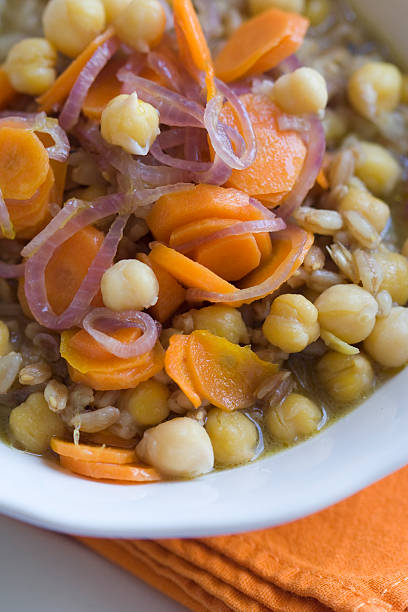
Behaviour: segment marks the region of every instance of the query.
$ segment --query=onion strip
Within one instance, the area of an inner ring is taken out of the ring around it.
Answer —
[[[4,238],[11,239],[15,239],[15,233],[8,209],[2,194],[1,189],[0,190],[0,229],[2,233]]]

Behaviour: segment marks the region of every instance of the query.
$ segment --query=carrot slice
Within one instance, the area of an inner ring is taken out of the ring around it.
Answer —
[[[257,144],[257,155],[253,165],[243,170],[233,170],[230,178],[227,184],[252,196],[266,200],[272,196],[277,204],[284,195],[292,189],[303,167],[306,154],[306,147],[301,137],[297,132],[279,129],[277,121],[282,112],[266,95],[245,94],[239,98],[248,111],[255,133]],[[226,102],[221,114],[221,121],[232,127],[239,130],[239,120],[231,104]]]
[[[197,70],[205,73],[205,80],[207,88],[207,100],[211,99],[216,93],[214,78],[214,67],[211,55],[205,37],[193,6],[191,0],[173,0],[174,23],[181,56],[182,60],[195,78]],[[196,70],[192,70],[192,65]]]
[[[196,249],[194,257],[197,262],[209,269],[222,278],[229,281],[235,281],[240,279],[259,266],[261,258],[261,254],[254,236],[249,234],[235,236],[229,236],[206,243]]]
[[[82,444],[75,444],[69,441],[54,437],[50,443],[51,449],[57,454],[74,459],[91,462],[95,462],[117,464],[128,464],[134,462],[136,458],[135,449],[128,449]]]
[[[221,79],[227,82],[246,76],[263,73],[273,68],[286,58],[296,52],[302,43],[309,24],[308,20],[295,13],[291,13],[272,8],[245,22],[238,28],[234,32],[218,55],[215,61],[216,74]]]
[[[6,72],[2,66],[0,66],[0,110],[6,109],[13,101],[17,97],[17,93],[13,87]]]
[[[163,268],[151,260],[146,254],[140,253],[137,257],[138,259],[152,268],[159,283],[159,290],[158,299],[155,305],[150,308],[149,311],[155,319],[163,323],[171,317],[181,305],[184,301],[186,292],[184,288],[176,281],[176,279]]]
[[[22,239],[29,239],[38,233],[46,224],[50,218],[49,205],[52,191],[55,184],[53,169],[50,167],[45,181],[31,198],[27,200],[21,200],[7,199],[5,201],[17,238]]]
[[[252,272],[244,279],[239,284],[241,288],[246,288],[254,286],[263,282],[267,279],[279,274],[282,267],[286,265],[286,262],[292,258],[294,253],[297,253],[292,266],[288,271],[287,275],[281,278],[282,284],[290,278],[302,264],[307,253],[314,242],[314,238],[313,234],[306,232],[298,226],[292,225],[288,225],[287,229],[281,233],[282,237],[276,238],[273,242],[273,251],[271,256],[259,268]]]
[[[55,105],[63,103],[69,94],[80,73],[97,49],[115,34],[113,27],[109,27],[106,31],[95,38],[67,68],[64,72],[61,73],[50,88],[43,94],[37,98],[40,110],[47,112],[51,111]]]
[[[149,255],[150,259],[162,267],[181,283],[187,287],[193,287],[221,293],[231,293],[235,291],[235,287],[207,268],[176,251],[164,245],[156,243],[153,247]]]
[[[138,482],[153,482],[162,480],[162,476],[153,468],[137,464],[119,464],[101,463],[90,461],[85,461],[64,456],[60,456],[60,462],[61,466],[71,471],[80,475],[99,480],[108,480]]]
[[[175,334],[170,338],[169,345],[165,355],[165,370],[169,377],[176,383],[189,399],[196,409],[202,404],[201,399],[194,387],[187,364],[187,346],[189,338],[185,335]]]
[[[329,187],[329,183],[324,170],[323,167],[320,170],[316,180],[316,182],[323,190],[327,190]]]
[[[9,125],[0,126],[0,187],[4,198],[23,200],[30,199],[46,180],[50,165],[47,152],[40,140],[32,131]]]
[[[262,212],[252,206],[248,195],[240,191],[212,185],[200,184],[186,191],[176,192],[162,196],[155,204],[146,219],[150,230],[158,241],[168,243],[172,232],[179,227],[188,223],[200,221],[209,218],[233,219],[242,221],[249,220],[258,220],[263,218]]]
[[[224,410],[229,411],[247,408],[254,404],[256,388],[267,378],[275,374],[278,369],[277,365],[262,360],[248,347],[242,347],[207,331],[198,330],[191,333],[188,338],[186,359],[188,370],[194,386],[201,397],[206,399],[212,404]]]
[[[55,313],[60,314],[66,310],[79,288],[88,271],[90,265],[100,249],[104,239],[104,233],[89,225],[76,233],[57,248],[51,258],[46,268],[45,276],[48,299]],[[93,306],[101,304],[100,294],[94,298]]]
[[[122,85],[117,77],[117,72],[126,63],[126,58],[118,56],[112,59],[100,73],[92,85],[85,99],[82,109],[84,115],[93,120],[100,121],[101,116],[103,111],[109,102],[115,97],[121,93]]]

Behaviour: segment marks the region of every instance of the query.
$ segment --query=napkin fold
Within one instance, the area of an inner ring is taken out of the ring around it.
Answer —
[[[341,503],[314,515],[277,528],[237,535],[198,539],[138,540],[108,540],[89,538],[79,538],[83,543],[195,612],[320,612],[331,610],[346,612],[380,612],[405,611],[408,606],[408,466]]]

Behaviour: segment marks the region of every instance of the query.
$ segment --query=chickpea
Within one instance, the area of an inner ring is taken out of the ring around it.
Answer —
[[[43,393],[37,392],[31,394],[24,402],[12,410],[9,419],[9,426],[13,438],[27,450],[31,452],[40,454],[44,452],[49,448],[49,444],[51,437],[64,435],[64,425],[59,415],[49,410],[47,402],[45,401]]]
[[[389,195],[394,189],[401,175],[401,170],[400,166],[391,153],[381,146],[370,142],[361,142],[359,145],[359,153],[356,162],[355,172],[357,177],[363,181],[366,186],[375,196],[382,197]]]
[[[347,120],[345,116],[329,108],[327,108],[322,122],[324,129],[327,142],[329,146],[334,146],[338,144],[343,138],[346,134],[348,129],[348,124]]]
[[[352,210],[361,214],[374,228],[377,232],[381,233],[384,229],[390,217],[390,208],[385,202],[371,195],[368,191],[356,188],[357,187],[350,187],[347,193],[340,201],[338,209],[341,213]]]
[[[401,95],[402,81],[402,76],[398,68],[393,64],[382,62],[368,62],[356,70],[351,76],[348,83],[348,96],[351,104],[361,115],[369,119],[373,118],[382,112],[390,112],[394,110],[399,103]]]
[[[322,413],[318,406],[308,398],[302,395],[295,393],[291,393],[280,406],[269,408],[266,414],[265,419],[266,426],[271,436],[283,442],[288,443],[292,442],[299,437],[309,435],[317,429],[322,417]]]
[[[387,368],[400,368],[408,362],[408,309],[399,306],[392,308],[388,317],[378,318],[372,332],[364,342],[364,348],[371,357],[381,365]]]
[[[363,354],[350,355],[346,355],[335,352],[329,351],[318,361],[317,370],[318,377],[324,388],[333,399],[339,402],[351,402],[357,400],[369,392],[373,385],[374,377],[374,372],[370,362]]]
[[[56,72],[55,67],[57,59],[57,54],[53,45],[47,40],[43,38],[27,38],[12,46],[9,52],[5,63],[4,68],[15,90],[21,93],[32,95],[39,95],[45,92],[53,83],[56,77]]]
[[[117,96],[111,100],[102,112],[101,121],[101,132],[104,139],[110,143],[121,147],[127,152],[131,154],[142,155],[147,155],[152,144],[160,132],[159,125],[159,112],[150,104],[138,99],[136,92],[129,95],[123,94]]]
[[[328,288],[315,300],[315,305],[319,312],[319,320],[321,328],[327,330],[345,342],[352,344],[357,343],[367,338],[373,329],[378,308],[378,304],[372,295],[367,291],[356,285],[350,284],[339,284]]]
[[[160,42],[164,32],[166,23],[166,16],[163,8],[158,0],[132,0],[117,17],[114,22],[114,24],[118,37],[125,43],[136,50],[141,52],[146,53]]]
[[[386,290],[391,296],[393,301],[404,307],[408,300],[408,259],[402,255],[388,250],[384,248],[376,253],[375,258],[381,268],[383,275],[383,279],[379,290]]]
[[[249,343],[248,333],[240,311],[232,307],[220,305],[213,305],[201,309],[192,311],[194,325],[194,329],[199,330],[207,330],[214,334],[225,338],[231,342],[236,343]]]
[[[179,417],[162,423],[145,431],[142,439],[136,448],[137,453],[142,460],[156,468],[161,472],[169,476],[180,477],[192,477],[207,473],[212,470],[214,463],[214,454],[210,439],[206,431],[196,420],[186,417]]]
[[[105,306],[115,311],[130,310],[140,310],[156,304],[158,298],[159,286],[156,276],[149,266],[137,260],[129,260],[120,261],[111,266],[103,275],[101,283],[101,288],[102,296]]]
[[[248,462],[253,458],[255,453],[258,442],[258,431],[256,425],[244,414],[238,411],[230,412],[226,412],[217,408],[212,408],[208,414],[205,428],[210,438],[212,445],[216,464],[224,466],[228,465],[230,466]]]
[[[290,294],[285,294],[277,297],[271,305],[270,312],[263,325],[263,332],[267,340],[273,345],[288,353],[293,353],[301,351],[314,341],[318,339],[320,333],[320,329],[318,321],[318,312],[315,306],[302,295]]]
[[[115,20],[122,11],[127,7],[131,0],[102,0],[104,6],[106,17],[106,23],[110,23]]]
[[[46,6],[43,15],[43,27],[46,38],[55,45],[56,49],[69,57],[73,58],[80,54],[86,47],[105,27],[106,18],[104,6],[101,0],[50,0]]]
[[[329,0],[308,0],[306,8],[305,16],[309,19],[311,26],[316,26],[326,20],[330,12],[330,5]]]
[[[9,329],[8,328],[6,324],[2,321],[0,321],[0,357],[2,357],[9,353],[11,350],[11,346],[9,341],[10,337]]]
[[[291,114],[298,115],[313,113],[318,113],[324,110],[327,104],[328,98],[327,86],[324,77],[317,71],[311,68],[305,67],[301,67],[291,73],[280,76],[274,85],[271,95],[273,99],[282,110]]]
[[[305,0],[249,0],[249,10],[251,15],[256,15],[261,13],[272,8],[275,8],[290,12],[303,13],[305,8]]]
[[[121,399],[120,408],[128,411],[132,416],[137,425],[144,427],[150,427],[158,424],[166,419],[169,413],[169,409],[167,403],[170,393],[166,385],[159,382],[153,379],[151,379],[139,384],[136,388],[125,391]]]

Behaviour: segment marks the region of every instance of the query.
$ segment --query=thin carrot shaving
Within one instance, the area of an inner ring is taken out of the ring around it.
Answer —
[[[112,480],[120,482],[126,481],[131,482],[152,482],[162,480],[162,476],[153,468],[138,464],[114,464],[80,460],[61,455],[60,460],[61,466],[71,471],[80,475],[99,480]]]
[[[93,462],[117,464],[127,464],[132,463],[136,460],[135,449],[130,449],[118,448],[100,445],[75,444],[69,441],[58,438],[52,438],[50,444],[52,450],[57,454],[79,460]]]

